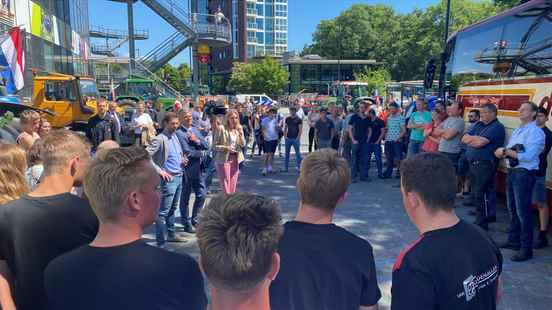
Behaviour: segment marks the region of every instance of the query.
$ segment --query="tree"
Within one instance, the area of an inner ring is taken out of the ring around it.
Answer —
[[[441,0],[438,4],[431,6],[424,10],[417,9],[408,14],[398,14],[390,7],[383,5],[370,5],[360,4],[354,5],[334,19],[321,21],[314,32],[312,44],[305,47],[302,53],[317,54],[329,58],[372,59],[383,63],[383,67],[390,72],[393,79],[400,80],[423,79],[425,64],[430,57],[438,56],[442,52],[443,46],[444,26],[446,7],[446,0]],[[485,18],[494,15],[501,9],[489,0],[453,0],[452,5],[452,11],[450,33],[465,27]]]
[[[182,93],[189,93],[190,90],[188,81],[190,80],[191,76],[191,70],[187,63],[183,63],[176,68],[169,64],[166,64],[157,71],[156,73],[162,80],[173,88]]]
[[[260,62],[254,63],[235,63],[232,72],[229,83],[229,87],[233,90],[239,93],[265,93],[271,95],[276,95],[281,94],[288,83],[289,76],[287,71],[273,58],[263,58]]]
[[[527,2],[530,0],[494,0],[495,5],[503,9],[508,9]]]
[[[385,83],[391,80],[391,74],[385,69],[378,69],[376,70],[370,70],[362,72],[355,74],[355,78],[357,81],[364,82],[368,83],[368,89],[370,93],[377,89],[379,94],[385,94]]]

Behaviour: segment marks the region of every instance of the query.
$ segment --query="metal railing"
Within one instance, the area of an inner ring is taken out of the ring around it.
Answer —
[[[163,96],[174,96],[172,97],[182,96],[182,94],[172,87],[156,74],[149,70],[146,66],[141,63],[139,59],[135,61],[136,65],[137,65],[136,70],[141,71],[141,72],[144,76],[149,78],[159,83],[163,86],[162,92],[163,91]]]

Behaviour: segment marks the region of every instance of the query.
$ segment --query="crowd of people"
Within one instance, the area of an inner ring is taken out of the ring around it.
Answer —
[[[496,218],[496,195],[494,177],[500,160],[505,159],[508,171],[507,202],[511,217],[508,241],[499,247],[518,250],[512,261],[523,261],[532,258],[534,248],[545,248],[548,223],[545,180],[546,158],[552,144],[552,132],[546,128],[547,111],[529,102],[520,105],[520,126],[505,145],[505,128],[497,119],[497,107],[489,103],[469,112],[469,124],[464,124],[462,107],[458,102],[440,103],[430,112],[424,99],[418,99],[414,110],[406,113],[393,101],[379,112],[364,101],[355,106],[313,109],[305,116],[300,106],[291,106],[289,116],[282,115],[277,108],[254,105],[251,101],[231,106],[184,107],[162,114],[162,119],[145,103],[139,103],[129,127],[122,122],[115,103],[99,100],[96,115],[90,120],[85,136],[65,129],[50,130],[36,112],[26,111],[20,116],[22,132],[15,145],[0,141],[0,309],[206,309],[209,302],[211,309],[376,309],[381,296],[371,243],[332,223],[336,207],[344,201],[351,182],[370,182],[369,171],[373,153],[379,179],[398,177],[405,210],[421,236],[398,256],[393,268],[392,309],[495,309],[501,292],[502,253],[485,231]],[[300,202],[295,219],[282,225],[278,202],[252,193],[237,193],[238,178],[247,158],[263,153],[262,176],[277,172],[273,159],[284,144],[284,171],[288,173],[291,151],[294,147]],[[187,242],[175,227],[177,209],[185,232],[196,235],[201,255],[198,261],[187,255],[167,251],[166,242]],[[475,206],[476,226],[458,218],[454,210],[456,199],[467,194],[464,201]],[[539,205],[540,222],[539,235],[534,245],[531,203]],[[219,180],[221,193],[203,207],[215,172]],[[309,127],[309,154],[302,159],[300,148],[304,123]],[[142,238],[144,229],[155,223],[156,246],[148,245]],[[123,130],[134,132],[134,146],[118,147]],[[207,280],[211,298],[206,296],[203,274]]]

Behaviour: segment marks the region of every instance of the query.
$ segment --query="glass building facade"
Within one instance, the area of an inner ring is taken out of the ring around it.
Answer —
[[[281,57],[287,51],[288,43],[288,0],[247,0],[247,58],[267,56],[272,56]]]
[[[90,62],[88,4],[88,0],[12,0],[10,9],[14,15],[14,25],[22,25],[25,29],[26,33],[24,45],[25,51],[25,77],[26,81],[22,96],[30,96],[32,91],[32,78],[33,72],[55,72],[72,75],[87,76],[92,75]]]
[[[299,60],[294,59],[287,61],[285,59],[283,64],[289,73],[288,94],[299,93],[302,89],[309,93],[327,94],[333,81],[351,81],[355,80],[355,73],[364,72],[377,65],[376,61],[366,60],[367,61],[359,60]]]

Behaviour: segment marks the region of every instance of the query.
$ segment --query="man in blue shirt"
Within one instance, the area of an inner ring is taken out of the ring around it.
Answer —
[[[182,195],[180,199],[180,209],[182,225],[187,233],[195,233],[194,226],[197,225],[199,213],[203,207],[206,194],[206,188],[201,167],[201,160],[205,152],[210,147],[197,128],[192,126],[193,120],[192,112],[189,109],[185,108],[179,112],[179,120],[181,125],[176,132],[179,141],[183,148],[183,152],[189,161],[185,168],[185,182],[183,182]],[[189,201],[193,190],[195,197],[191,217],[189,211]]]
[[[188,158],[184,155],[182,146],[178,138],[175,133],[180,124],[178,117],[175,113],[170,112],[165,114],[163,121],[164,128],[162,132],[153,139],[146,147],[146,149],[152,158],[152,162],[156,171],[160,175],[161,179],[160,189],[162,194],[160,206],[156,223],[156,240],[158,246],[163,247],[167,241],[172,242],[186,242],[176,234],[175,226],[174,213],[179,204],[182,190],[183,174],[184,173],[183,166],[188,163]]]
[[[536,174],[539,168],[539,157],[545,146],[545,133],[535,124],[535,119],[537,115],[538,106],[530,101],[522,104],[519,110],[519,117],[522,124],[512,134],[506,148],[502,147],[496,150],[495,154],[498,159],[505,159],[508,167],[507,188],[507,202],[511,218],[508,241],[500,247],[519,251],[510,259],[513,261],[525,261],[532,258],[533,240],[533,215],[531,211],[531,199],[533,187],[536,179]]]
[[[484,104],[480,111],[480,119],[462,139],[462,143],[466,144],[466,151],[465,155],[469,163],[470,175],[472,186],[472,192],[473,202],[476,207],[477,217],[475,223],[484,229],[488,229],[488,222],[492,222],[495,215],[493,211],[486,208],[485,195],[490,189],[494,187],[494,177],[496,173],[497,165],[497,161],[494,155],[495,150],[504,145],[505,135],[505,128],[497,119],[497,109],[495,105],[491,104]]]

